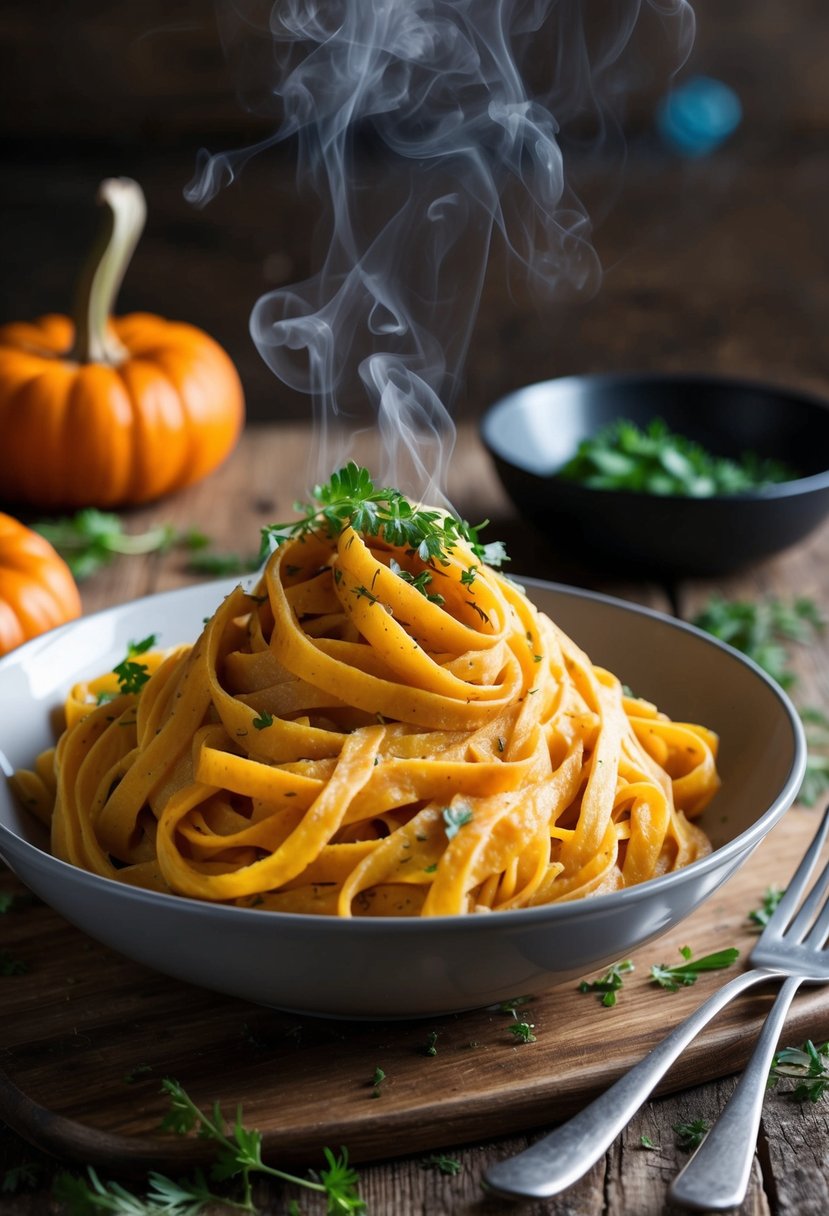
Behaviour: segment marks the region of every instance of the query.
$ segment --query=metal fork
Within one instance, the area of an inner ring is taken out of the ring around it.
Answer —
[[[545,1199],[562,1191],[580,1179],[604,1153],[638,1110],[677,1057],[707,1023],[732,999],[754,984],[788,976],[772,1015],[776,1023],[762,1033],[774,1043],[790,1001],[801,982],[829,983],[829,958],[820,950],[829,935],[829,863],[799,912],[794,915],[829,831],[829,806],[818,830],[779,903],[748,958],[754,968],[735,977],[715,993],[638,1064],[578,1114],[521,1153],[492,1165],[484,1174],[485,1185],[505,1196]],[[695,1207],[713,1207],[708,1193],[698,1201],[696,1186],[707,1165],[700,1155],[705,1142],[695,1156],[691,1182],[694,1194],[688,1194],[688,1166],[675,1182],[671,1198]],[[737,1154],[738,1147],[726,1131],[742,1113],[742,1095],[735,1115],[726,1108],[722,1118],[729,1117],[722,1136],[713,1142],[725,1179],[730,1172],[729,1154]],[[759,1120],[757,1113],[746,1175],[750,1168]],[[733,1178],[725,1182],[734,1194]],[[738,1151],[749,1150],[744,1142]]]
[[[761,966],[791,972],[782,987],[762,1029],[749,1064],[713,1128],[669,1188],[669,1198],[675,1203],[696,1210],[723,1210],[741,1205],[745,1196],[753,1160],[770,1066],[792,1000],[801,984],[811,978],[820,951],[829,936],[829,901],[823,900],[829,881],[828,862],[815,886],[792,920],[800,893],[789,888],[751,955],[751,961]],[[829,979],[829,960],[824,952],[822,960],[825,979]]]

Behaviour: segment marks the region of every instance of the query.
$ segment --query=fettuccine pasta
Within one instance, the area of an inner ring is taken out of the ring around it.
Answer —
[[[291,912],[337,915],[439,916],[532,907],[618,890],[686,865],[709,851],[708,839],[692,822],[717,790],[716,736],[700,725],[672,722],[652,705],[627,694],[614,675],[598,667],[508,579],[482,563],[461,538],[436,560],[346,527],[332,538],[321,529],[300,534],[274,550],[253,593],[237,587],[210,618],[195,645],[139,656],[148,678],[137,693],[122,693],[113,674],[74,688],[66,705],[67,727],[55,748],[13,779],[21,799],[50,825],[53,853],[72,864],[121,882],[199,899]]]

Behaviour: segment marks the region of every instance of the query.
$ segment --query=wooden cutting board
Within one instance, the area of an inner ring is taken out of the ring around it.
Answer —
[[[241,1102],[246,1124],[260,1128],[270,1162],[319,1163],[321,1147],[346,1145],[355,1162],[432,1150],[553,1123],[569,1115],[620,1075],[723,981],[724,973],[704,974],[695,986],[670,994],[648,982],[651,963],[680,961],[679,947],[688,944],[697,956],[735,944],[741,951],[741,968],[757,933],[746,919],[769,885],[786,883],[818,824],[818,812],[794,808],[735,877],[677,930],[642,949],[613,1009],[570,985],[537,996],[518,1010],[521,1018],[533,1023],[536,1042],[518,1043],[510,1030],[514,1017],[496,1009],[412,1022],[350,1023],[284,1014],[200,990],[157,975],[87,938],[42,904],[16,904],[0,920],[0,947],[27,965],[27,973],[0,976],[0,1118],[36,1145],[60,1156],[121,1171],[187,1168],[210,1154],[206,1142],[158,1133],[168,1103],[159,1088],[164,1076],[176,1077],[201,1106],[219,1100],[229,1115]],[[662,1085],[662,1093],[735,1072],[744,1065],[776,988],[772,985],[744,995],[722,1012],[674,1066]],[[810,987],[797,996],[784,1035],[786,1044],[829,1038],[829,990]],[[15,879],[0,874],[0,890],[13,889]],[[372,1081],[379,1067],[386,1077],[376,1088]]]

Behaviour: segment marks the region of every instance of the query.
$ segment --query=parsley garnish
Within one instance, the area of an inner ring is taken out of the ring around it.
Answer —
[[[710,1124],[705,1118],[697,1118],[688,1122],[680,1122],[673,1125],[673,1129],[677,1136],[677,1146],[684,1150],[689,1151],[698,1148],[710,1128]]]
[[[617,998],[616,994],[623,985],[623,975],[633,972],[635,968],[633,962],[628,959],[613,963],[598,980],[590,982],[582,980],[578,987],[578,991],[582,993],[594,992],[599,998],[601,1004],[605,1007],[615,1006]]]
[[[260,730],[260,731],[269,727],[274,723],[274,715],[264,710],[260,712],[259,716],[253,718],[252,723],[255,729]]]
[[[818,1047],[809,1039],[802,1048],[786,1047],[775,1054],[769,1076],[769,1086],[774,1088],[781,1079],[798,1081],[795,1087],[787,1092],[787,1097],[794,1101],[802,1102],[806,1101],[817,1102],[829,1089],[829,1043],[824,1043]]]
[[[656,1145],[647,1134],[644,1133],[640,1135],[640,1146],[646,1149],[654,1150],[660,1147]]]
[[[768,887],[762,897],[761,905],[747,914],[749,921],[761,928],[765,927],[783,897],[785,890],[777,886]]]
[[[445,831],[446,837],[449,841],[457,834],[461,827],[472,821],[473,817],[472,809],[462,806],[444,808],[442,814],[445,824]]]
[[[146,664],[134,662],[135,657],[147,652],[156,644],[157,640],[155,633],[140,641],[128,643],[126,658],[113,669],[118,681],[121,694],[138,694],[149,679],[149,669]]]
[[[349,525],[365,536],[382,537],[391,545],[409,550],[425,563],[445,560],[449,551],[461,540],[465,541],[479,561],[498,567],[506,558],[504,546],[499,542],[481,544],[478,534],[486,524],[475,527],[444,512],[413,504],[395,488],[376,488],[368,470],[351,462],[332,475],[328,483],[314,487],[311,503],[297,503],[294,508],[303,513],[303,518],[293,522],[270,525],[262,530],[262,556],[266,557],[273,549],[289,540],[321,532],[335,540]]]
[[[788,604],[774,597],[758,602],[730,600],[713,595],[692,623],[750,657],[784,688],[790,688],[796,681],[796,676],[789,666],[789,655],[785,643],[810,644],[825,627],[825,622],[815,602],[803,596]]]
[[[695,984],[701,972],[727,968],[733,964],[739,956],[739,949],[729,948],[695,959],[689,946],[684,946],[679,949],[685,962],[672,966],[660,964],[651,967],[651,976],[653,981],[664,989],[674,992],[681,986],[689,986]]]
[[[66,1204],[71,1213],[121,1212],[130,1216],[194,1216],[209,1204],[216,1204],[249,1213],[257,1212],[252,1196],[252,1174],[262,1174],[326,1195],[328,1216],[347,1216],[365,1211],[365,1204],[357,1192],[358,1176],[349,1164],[347,1151],[343,1148],[336,1158],[329,1148],[322,1149],[327,1165],[311,1178],[303,1178],[267,1165],[261,1160],[262,1136],[258,1131],[247,1129],[242,1122],[242,1111],[237,1107],[233,1123],[227,1122],[218,1104],[208,1113],[196,1106],[178,1082],[166,1078],[162,1087],[170,1099],[171,1107],[162,1124],[163,1129],[185,1135],[193,1131],[214,1143],[217,1153],[209,1174],[211,1181],[222,1183],[236,1178],[241,1191],[238,1198],[230,1199],[214,1194],[203,1172],[197,1169],[191,1178],[175,1181],[156,1172],[149,1173],[149,1191],[143,1200],[115,1182],[103,1183],[92,1166],[87,1168],[88,1181],[65,1173],[56,1178],[54,1196]]]
[[[758,602],[732,601],[713,596],[693,623],[749,656],[785,689],[791,689],[798,680],[790,665],[789,643],[810,644],[825,627],[825,621],[816,603],[807,597],[801,597],[788,604],[774,598]],[[805,805],[813,806],[829,788],[829,719],[820,709],[800,708],[798,712],[806,728],[807,746],[806,772],[797,798]]]
[[[386,1074],[384,1070],[378,1066],[375,1068],[371,1084],[373,1089],[372,1096],[374,1098],[380,1098],[380,1086],[386,1079]]]
[[[766,484],[794,479],[799,475],[780,462],[747,453],[737,461],[713,455],[696,442],[670,431],[663,419],[652,419],[644,431],[628,420],[616,420],[580,443],[575,454],[556,474],[563,479],[578,482],[590,488],[606,490],[621,490],[658,495],[701,497],[738,494]]]
[[[438,1032],[434,1031],[430,1031],[427,1035],[426,1041],[422,1049],[423,1054],[430,1056],[437,1056],[437,1049],[436,1045],[438,1036]]]
[[[444,597],[439,594],[429,592],[428,587],[432,580],[432,572],[427,569],[416,576],[403,568],[392,558],[390,564],[390,570],[419,591],[428,601],[442,606],[445,602]]]
[[[525,1021],[517,1022],[509,1027],[509,1029],[514,1038],[520,1042],[525,1043],[537,1042],[537,1039],[534,1033],[534,1024]]]
[[[457,1158],[441,1153],[430,1155],[420,1160],[421,1168],[434,1168],[444,1175],[455,1176],[461,1172],[462,1168],[462,1164]]]

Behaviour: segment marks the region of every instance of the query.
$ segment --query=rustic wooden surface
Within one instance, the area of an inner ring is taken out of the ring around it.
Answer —
[[[305,490],[309,437],[303,426],[249,428],[235,454],[212,478],[174,498],[124,517],[131,532],[162,520],[183,528],[197,526],[209,534],[217,551],[249,552],[255,548],[259,525],[291,515],[291,502]],[[616,1216],[665,1212],[665,1188],[684,1159],[671,1126],[676,1122],[698,1117],[715,1118],[733,1083],[727,1071],[739,1068],[745,1054],[745,1040],[730,1059],[719,1059],[712,1070],[724,1077],[648,1103],[616,1144],[586,1178],[558,1199],[517,1209],[535,1214]],[[373,1216],[490,1216],[508,1209],[504,1202],[483,1195],[479,1181],[487,1163],[518,1150],[540,1130],[459,1147],[450,1125],[442,1148],[460,1161],[462,1171],[453,1178],[423,1164],[423,1152],[361,1166],[361,1191]],[[798,1107],[773,1094],[768,1096],[750,1190],[741,1213],[825,1213],[829,1205],[826,1163],[829,1141],[825,1103]],[[449,489],[455,503],[466,518],[492,517],[492,535],[507,537],[516,572],[564,581],[570,573],[557,565],[541,536],[517,522],[470,424],[461,428]],[[681,610],[691,612],[712,589],[739,596],[803,593],[826,605],[829,562],[829,527],[823,528],[798,548],[730,579],[679,587]],[[187,582],[186,555],[175,549],[162,556],[119,560],[82,586],[86,611]],[[9,1131],[0,1141],[0,1179],[9,1166],[30,1160],[39,1167],[34,1189],[0,1196],[0,1216],[45,1212],[53,1163]],[[829,655],[824,645],[798,656],[804,703],[829,702]],[[56,965],[49,1041],[67,1053],[65,1067],[72,1068],[72,1036],[89,1032],[77,1016],[61,1021],[59,978]],[[95,1078],[102,1082],[102,1103],[114,1089],[111,1072],[107,1083],[93,1043],[94,1067],[78,1069],[79,1102],[85,1118],[96,1125]],[[814,992],[799,996],[793,1026],[798,1036],[827,1034],[826,1003]],[[607,1039],[608,1068],[618,1056],[612,1019],[621,1011],[594,1010],[587,996],[579,1009],[587,1012],[594,1043]],[[657,584],[592,583],[618,595],[667,610],[671,600]],[[94,1002],[95,979],[72,966],[75,983],[66,988],[66,1010],[83,1014],[85,1000]],[[257,1192],[261,1212],[269,1216],[285,1212],[292,1191],[270,1186]],[[152,1083],[140,1082],[134,1119],[150,1121],[155,1096]],[[748,891],[735,886],[750,879],[735,877],[734,902],[723,892],[718,914],[746,906]],[[383,1157],[382,1106],[364,1153]],[[717,981],[707,976],[699,988],[668,998],[690,1006]],[[586,1090],[601,1083],[596,1051],[586,1053]],[[36,1051],[22,1054],[21,1081],[40,1072]],[[817,812],[794,811],[805,837]],[[126,965],[115,961],[106,973],[117,985]],[[302,1196],[302,1211],[317,1216],[323,1206]],[[89,967],[99,967],[103,948],[90,947]],[[757,1014],[768,997],[742,998]],[[727,1056],[734,1040],[727,1030],[718,1045]],[[697,1079],[689,1068],[677,1074],[681,1085]],[[720,1025],[733,1028],[739,1013],[733,1010]],[[642,1149],[640,1135],[646,1134],[657,1148]],[[17,1026],[16,1042],[29,1042],[24,1028]],[[367,1068],[374,1055],[363,1039]],[[716,933],[704,945],[725,945]],[[496,1030],[477,1027],[479,1039]],[[34,915],[54,916],[45,909],[31,909]],[[195,1069],[194,1084],[207,1085]],[[125,1026],[130,1016],[128,1001],[123,1014]],[[137,1062],[125,1059],[123,1073]],[[249,1020],[261,1024],[261,1010]],[[411,1141],[411,1150],[427,1142]],[[34,1093],[43,1102],[46,1090]]]

